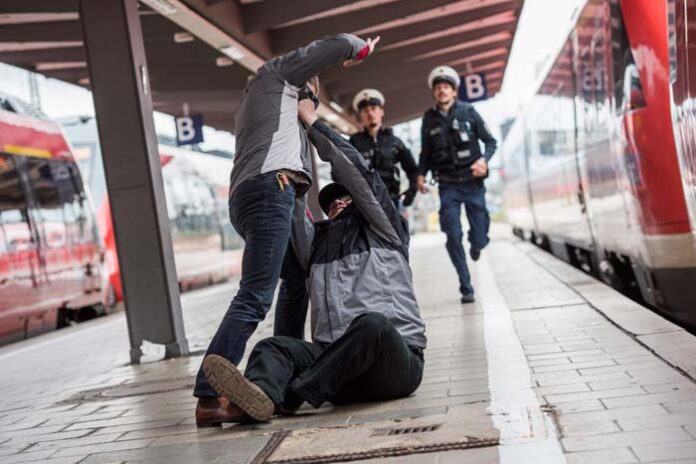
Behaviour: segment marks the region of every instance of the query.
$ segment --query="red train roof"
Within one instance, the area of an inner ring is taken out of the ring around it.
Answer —
[[[72,153],[59,125],[54,122],[6,111],[0,111],[0,151],[15,155],[68,160],[73,159]]]

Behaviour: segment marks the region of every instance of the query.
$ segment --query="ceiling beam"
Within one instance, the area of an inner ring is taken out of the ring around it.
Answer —
[[[0,25],[0,42],[48,42],[83,41],[83,36],[80,22],[75,20],[68,21],[8,24]],[[141,17],[145,40],[155,40],[159,38],[167,31],[172,31],[170,37],[173,42],[173,33],[181,30],[162,17],[154,15]]]
[[[327,83],[330,83],[338,81],[342,82],[365,74],[367,70],[375,70],[370,74],[375,75],[379,74],[378,70],[383,70],[393,67],[397,67],[401,69],[408,67],[409,63],[408,59],[429,51],[433,51],[447,48],[447,45],[437,46],[431,44],[430,48],[410,47],[404,47],[404,49],[395,50],[394,53],[384,53],[384,55],[377,53],[373,56],[369,57],[365,63],[352,69],[329,69],[322,73],[322,80]],[[455,52],[447,53],[434,57],[421,60],[410,61],[410,63],[421,61],[427,61],[438,60],[444,63],[447,57],[454,57],[459,58],[468,55],[474,55],[486,51],[502,47],[509,47],[512,41],[512,37],[501,40],[467,48],[463,48]],[[464,44],[472,38],[469,32],[464,35],[454,37],[460,40],[455,40],[451,43],[458,44]]]
[[[221,29],[248,48],[264,60],[270,59],[273,55],[269,37],[267,32],[263,31],[247,34],[244,29],[242,8],[238,1],[234,0],[222,1],[211,4],[207,4],[205,0],[181,0],[197,13],[208,21]]]
[[[407,66],[394,66],[387,69],[383,67],[375,68],[368,67],[367,63],[347,70],[344,78],[339,81],[328,82],[326,86],[328,91],[333,95],[337,93],[344,94],[352,92],[356,92],[365,87],[372,87],[377,88],[391,81],[407,81],[416,79],[426,85],[427,75],[435,66],[444,65],[467,56],[471,57],[471,62],[472,67],[489,64],[493,61],[498,61],[509,52],[507,48],[498,47],[478,54],[483,56],[477,56],[473,53],[467,54],[459,52],[454,52],[412,63]],[[361,72],[357,69],[364,67]]]
[[[38,13],[55,13],[78,12],[77,0],[2,0],[0,3],[0,14],[15,14]]]
[[[468,31],[428,40],[411,45],[387,50],[380,53],[379,48],[374,55],[370,57],[370,66],[374,65],[378,66],[387,63],[407,59],[411,57],[449,47],[476,41],[480,39],[509,31],[512,32],[510,24],[500,24],[479,29],[475,29]],[[512,40],[512,34],[506,38],[508,42]]]
[[[64,41],[82,41],[83,37],[81,27],[79,21],[61,21],[63,22],[39,23],[9,24],[0,26],[0,42],[41,42]]]
[[[67,47],[69,48],[46,49],[6,52],[0,52],[0,62],[16,65],[29,65],[40,62],[45,63],[85,61],[86,59],[83,47]]]
[[[75,68],[55,70],[40,72],[45,76],[56,79],[73,83],[77,83],[81,79],[89,77],[87,66],[82,68]]]
[[[452,2],[452,0],[401,0],[401,1],[378,5],[371,8],[350,12],[296,25],[284,27],[272,30],[270,34],[273,50],[277,53],[286,52],[326,35],[354,31],[424,11],[434,9]]]
[[[240,99],[243,94],[243,89],[239,88],[231,88],[229,89],[218,89],[194,91],[157,91],[153,90],[153,99],[160,102],[202,101],[234,101]]]
[[[441,17],[436,19],[420,21],[416,23],[393,27],[388,29],[376,31],[374,35],[380,35],[383,45],[387,45],[401,41],[403,37],[418,37],[433,33],[444,31],[448,29],[460,26],[467,23],[484,19],[489,17],[508,12],[513,12],[515,6],[519,4],[519,0],[510,0],[512,1],[477,8],[459,13]]]
[[[256,2],[241,5],[244,28],[246,33],[256,32],[261,30],[266,29],[301,18],[306,17],[352,3],[352,0],[295,0],[291,1],[285,0],[264,0],[266,1]]]
[[[376,88],[385,95],[386,102],[386,109],[389,109],[390,103],[402,99],[409,99],[421,94],[431,95],[426,80],[426,75],[416,80],[410,80],[406,81],[397,79],[386,79]],[[497,59],[482,60],[473,66],[471,72],[475,73],[482,72],[486,75],[492,73],[501,72],[504,67],[504,61]],[[345,108],[349,108],[352,103],[353,96],[361,89],[350,88],[352,89],[342,89],[341,95],[333,95],[335,101]]]

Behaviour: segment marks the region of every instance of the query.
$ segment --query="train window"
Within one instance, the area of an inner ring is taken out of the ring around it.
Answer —
[[[0,110],[8,111],[11,112],[15,112],[15,110],[8,99],[4,97],[0,97]]]
[[[18,251],[32,248],[33,241],[27,215],[27,205],[18,170],[11,156],[0,153],[0,219],[4,232],[6,245],[9,249]]]
[[[668,41],[669,57],[670,79],[670,83],[675,83],[677,79],[678,74],[677,41],[676,9],[675,0],[668,0]]]
[[[57,167],[49,160],[37,158],[27,158],[26,164],[30,183],[36,204],[37,217],[43,224],[43,231],[46,245],[55,248],[64,247],[67,241],[67,233],[63,213],[63,201],[61,201],[61,190],[59,186],[65,182],[66,176],[69,181],[69,176],[64,170]]]
[[[612,67],[612,77],[614,84],[614,101],[615,109],[617,113],[621,112],[625,96],[625,69],[628,59],[632,61],[632,57],[629,43],[620,7],[618,2],[612,2],[611,9],[611,29]]]
[[[625,69],[623,81],[624,95],[622,103],[623,110],[626,112],[645,107],[646,104],[639,73],[635,64],[629,63]]]

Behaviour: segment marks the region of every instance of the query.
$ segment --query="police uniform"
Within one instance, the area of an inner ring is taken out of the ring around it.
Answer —
[[[400,172],[399,165],[405,171],[409,181],[409,191],[412,196],[416,190],[417,165],[410,151],[399,138],[394,135],[390,127],[380,129],[376,137],[372,137],[367,130],[355,134],[350,137],[350,142],[362,155],[366,160],[369,167],[377,172],[386,185],[390,193],[392,200],[398,200],[400,195]]]
[[[484,158],[487,162],[495,152],[497,144],[480,115],[470,104],[456,100],[448,112],[444,113],[436,107],[426,111],[423,117],[421,133],[422,147],[419,164],[418,174],[423,177],[431,170],[435,179],[439,184],[440,206],[440,228],[447,236],[447,248],[449,256],[459,275],[460,290],[463,302],[473,301],[474,290],[471,284],[464,249],[462,244],[463,236],[461,221],[461,206],[464,205],[470,228],[468,232],[472,258],[477,260],[481,250],[487,245],[490,221],[485,202],[484,177],[476,177],[472,174],[471,167],[479,159]],[[453,69],[444,66],[434,69],[429,78],[429,84],[431,88],[439,82],[447,82],[455,88],[459,86],[459,77]],[[485,152],[481,152],[479,141],[485,144]]]
[[[374,169],[385,183],[396,206],[399,207],[401,190],[401,176],[399,166],[405,171],[409,181],[409,187],[404,200],[404,206],[410,206],[417,191],[416,183],[417,165],[411,152],[399,138],[394,135],[392,128],[384,127],[380,129],[374,139],[366,128],[361,132],[355,134],[350,137],[350,143],[360,152],[367,162],[369,168]],[[365,106],[372,105],[383,107],[385,101],[383,95],[375,89],[363,89],[355,95],[353,102],[353,107],[357,113]]]

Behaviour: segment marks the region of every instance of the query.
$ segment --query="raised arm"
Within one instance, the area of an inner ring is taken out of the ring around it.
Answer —
[[[312,77],[317,75],[326,68],[346,61],[363,59],[370,53],[370,48],[366,42],[354,35],[342,33],[333,36],[329,36],[316,40],[305,46],[294,50],[270,61],[269,65],[273,67],[284,80],[297,87],[301,87]]]
[[[391,199],[386,186],[374,170],[369,170],[365,161],[358,151],[346,140],[322,122],[317,119],[310,122],[309,137],[316,148],[319,156],[324,161],[330,163],[336,178],[350,192],[353,202],[375,232],[391,243],[398,246],[408,240],[402,220]]]

